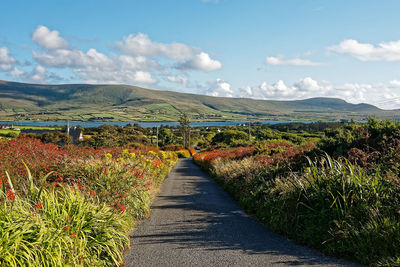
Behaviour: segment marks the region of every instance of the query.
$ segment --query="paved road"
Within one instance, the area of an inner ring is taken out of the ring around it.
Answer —
[[[131,234],[131,250],[126,253],[125,258],[126,266],[352,266],[346,262],[326,257],[313,250],[296,245],[273,232],[242,212],[237,204],[206,174],[189,159],[181,159],[165,181],[159,195],[153,203],[151,217],[139,225]]]

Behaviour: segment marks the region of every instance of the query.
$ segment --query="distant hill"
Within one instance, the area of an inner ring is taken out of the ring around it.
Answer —
[[[400,115],[400,111],[387,111],[368,104],[352,104],[340,99],[332,98],[314,98],[302,100],[289,101],[260,100],[241,98],[227,98],[147,89],[139,87],[126,85],[99,85],[77,84],[55,85],[42,85],[0,81],[0,120],[46,120],[55,121],[60,120],[87,121],[175,121],[181,112],[187,112],[193,120],[205,120],[209,121],[224,120],[244,120],[248,119],[261,120],[312,120],[359,119],[371,116],[392,118]]]

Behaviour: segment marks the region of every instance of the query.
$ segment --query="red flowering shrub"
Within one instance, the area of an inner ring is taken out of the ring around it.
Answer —
[[[0,142],[0,175],[8,171],[12,178],[16,190],[21,193],[25,192],[27,187],[26,169],[23,163],[27,164],[33,177],[39,180],[35,183],[39,184],[43,175],[52,172],[44,186],[51,187],[58,187],[68,185],[76,186],[82,192],[93,198],[97,198],[113,207],[115,202],[122,203],[118,210],[125,211],[131,205],[144,208],[139,210],[130,210],[134,217],[143,217],[148,210],[149,202],[148,192],[164,177],[176,160],[174,153],[161,152],[153,147],[141,145],[126,149],[122,148],[96,148],[71,145],[62,147],[54,144],[45,144],[37,139],[23,137],[12,140]],[[10,200],[14,199],[13,191],[7,195]],[[0,176],[0,182],[5,182],[4,177]]]

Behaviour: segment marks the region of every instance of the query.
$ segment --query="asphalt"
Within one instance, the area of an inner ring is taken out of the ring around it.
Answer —
[[[345,261],[325,256],[315,250],[297,245],[286,238],[276,234],[253,218],[245,214],[234,200],[226,193],[205,173],[189,159],[180,159],[163,184],[160,193],[152,205],[151,217],[136,227],[131,234],[131,249],[125,253],[125,266],[357,266]]]

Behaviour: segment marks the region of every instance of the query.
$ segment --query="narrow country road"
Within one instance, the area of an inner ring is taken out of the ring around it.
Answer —
[[[131,234],[131,250],[125,254],[126,266],[353,266],[343,261],[324,256],[313,250],[293,244],[285,238],[274,233],[251,217],[243,213],[238,205],[206,174],[189,159],[180,159],[177,165],[168,176],[163,185],[160,193],[153,203],[150,218],[139,225]]]

